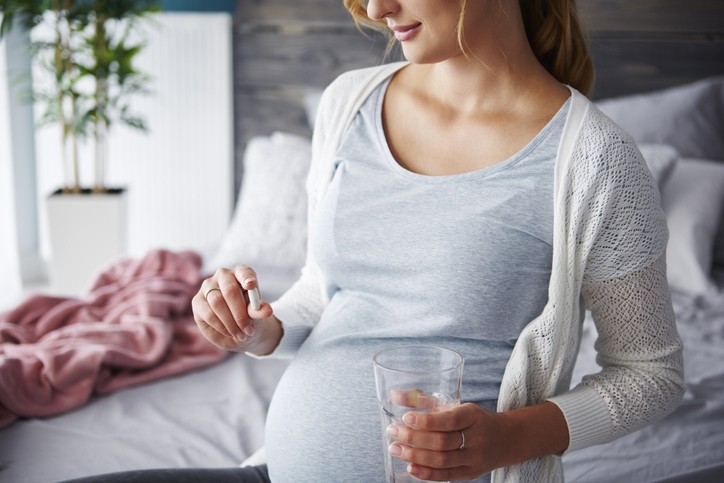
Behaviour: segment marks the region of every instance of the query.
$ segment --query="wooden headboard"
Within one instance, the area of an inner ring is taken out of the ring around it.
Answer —
[[[387,40],[378,35],[359,33],[340,0],[237,0],[234,23],[234,54],[236,193],[241,180],[243,151],[250,137],[280,131],[307,135],[311,133],[305,116],[303,97],[309,89],[322,88],[346,70],[382,63]],[[678,85],[709,76],[724,74],[724,0],[578,0],[578,7],[588,30],[597,78],[593,97],[597,99],[653,90]],[[400,55],[394,53],[385,60],[398,60]]]

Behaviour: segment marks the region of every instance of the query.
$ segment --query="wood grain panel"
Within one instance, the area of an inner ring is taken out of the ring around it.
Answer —
[[[650,38],[635,39],[598,37],[591,41],[591,50],[596,68],[596,83],[593,98],[601,98],[636,93],[679,85],[710,76],[724,75],[724,39],[715,41],[701,37],[688,39]]]
[[[237,23],[252,24],[267,24],[271,23],[282,24],[338,24],[343,23],[353,25],[351,17],[343,5],[342,0],[237,0]]]
[[[237,134],[244,143],[253,136],[270,134],[275,131],[283,130],[301,135],[311,135],[311,130],[307,121],[304,106],[304,91],[295,89],[282,90],[278,89],[272,89],[265,91],[249,91],[238,93],[238,106],[242,113]]]
[[[635,32],[640,34],[665,32],[672,33],[717,33],[724,34],[724,1],[720,0],[578,0],[577,4],[582,18],[591,32]]]
[[[386,41],[380,37],[367,39],[357,30],[329,33],[312,32],[308,33],[285,33],[281,32],[240,34],[235,55],[237,86],[250,85],[262,86],[267,85],[292,85],[325,86],[338,75],[350,69],[380,64],[383,60]]]
[[[720,0],[577,0],[578,8],[590,31],[625,32],[657,32],[720,33],[724,32],[724,1]],[[237,0],[237,22],[243,24],[287,24],[352,25],[351,18],[339,0]]]

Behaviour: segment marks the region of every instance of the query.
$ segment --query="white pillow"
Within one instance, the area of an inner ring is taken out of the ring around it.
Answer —
[[[639,144],[638,146],[641,153],[658,186],[659,190],[662,190],[668,179],[675,165],[679,158],[678,152],[671,146],[663,144]]]
[[[673,146],[682,157],[724,161],[724,90],[724,75],[705,79],[681,86],[640,94],[607,99],[596,102],[598,108],[625,130],[631,134],[637,143],[663,143]]]
[[[667,252],[667,277],[672,290],[695,295],[699,295],[718,290],[712,278],[712,263],[715,238],[719,229],[724,211],[724,164],[711,161],[692,159],[681,159],[674,168],[669,180],[662,193],[662,202],[666,215],[670,234]]]
[[[305,183],[311,159],[311,142],[306,138],[288,133],[275,133],[268,137],[254,137],[248,142],[244,156],[244,169],[240,192],[231,223],[222,241],[219,249],[207,266],[211,270],[221,267],[230,268],[240,263],[287,268],[302,267],[306,256],[307,202]]]

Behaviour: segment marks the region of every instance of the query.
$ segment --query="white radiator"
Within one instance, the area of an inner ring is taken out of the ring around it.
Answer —
[[[149,132],[143,133],[118,124],[112,127],[109,144],[108,184],[128,186],[128,255],[139,256],[154,248],[207,250],[217,244],[227,227],[233,205],[233,85],[232,62],[232,20],[229,14],[164,13],[156,16],[154,22],[148,26],[148,47],[139,55],[138,67],[152,76],[152,95],[136,97],[133,102],[134,112],[141,114],[147,121]],[[41,210],[41,239],[44,256],[49,256],[44,198],[60,185],[62,178],[59,127],[52,125],[37,131],[36,138],[38,188]],[[81,148],[81,161],[86,177],[83,182],[90,184],[92,149],[91,142]]]

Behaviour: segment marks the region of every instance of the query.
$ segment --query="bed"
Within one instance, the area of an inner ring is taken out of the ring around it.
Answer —
[[[667,254],[668,276],[684,350],[687,390],[681,406],[665,419],[612,443],[564,455],[565,479],[578,482],[724,482],[724,61],[724,4],[718,1],[680,2],[673,0],[625,1],[579,0],[582,13],[591,33],[591,44],[598,75],[594,98],[600,108],[634,136],[661,190],[671,237]],[[263,296],[272,301],[296,279],[304,256],[306,216],[303,180],[309,162],[311,121],[321,88],[346,69],[382,62],[385,41],[376,36],[366,37],[357,32],[337,0],[238,0],[234,23],[236,164],[234,185],[238,194],[234,215],[222,241],[203,255],[202,273],[243,261],[256,267]],[[52,417],[22,419],[0,430],[0,482],[41,483],[109,471],[158,467],[217,467],[238,465],[262,446],[265,414],[276,383],[288,363],[233,354],[216,363],[197,370],[93,397],[87,404]],[[587,317],[573,384],[584,374],[599,370],[594,357],[595,329]]]

